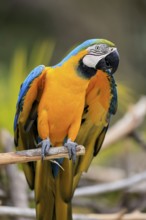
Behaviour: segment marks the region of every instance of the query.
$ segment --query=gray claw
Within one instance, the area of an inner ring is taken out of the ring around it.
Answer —
[[[67,147],[69,156],[70,161],[72,159],[75,164],[76,160],[76,149],[77,143],[73,142],[69,139],[68,140],[65,144],[64,146]]]
[[[50,150],[51,143],[49,139],[50,138],[48,138],[43,140],[37,145],[43,147],[41,148],[41,152],[42,160],[44,160],[44,158],[48,153],[49,148]]]

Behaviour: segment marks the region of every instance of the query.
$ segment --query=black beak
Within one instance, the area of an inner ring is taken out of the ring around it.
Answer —
[[[118,67],[119,63],[119,55],[117,50],[115,50],[109,54],[98,62],[96,66],[96,69],[99,70],[104,70],[102,71],[107,72],[111,74],[115,73]]]

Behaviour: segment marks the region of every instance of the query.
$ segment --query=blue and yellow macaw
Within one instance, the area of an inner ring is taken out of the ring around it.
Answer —
[[[41,65],[32,70],[21,86],[17,104],[17,108],[14,122],[15,144],[17,150],[21,150],[33,148],[41,146],[42,152],[42,158],[44,158],[49,148],[62,145],[66,146],[69,152],[70,160],[64,158],[56,160],[64,169],[64,171],[55,164],[50,161],[46,161],[30,162],[24,165],[24,171],[30,188],[35,190],[35,195],[37,220],[72,220],[71,200],[75,189],[82,173],[87,170],[94,156],[96,156],[100,149],[109,125],[110,116],[116,112],[117,106],[117,96],[116,85],[112,74],[117,70],[119,62],[119,57],[116,46],[111,42],[103,39],[92,39],[86,41],[77,47],[72,51],[58,64],[51,67],[47,67]],[[84,156],[76,158],[75,150],[77,143],[85,146],[86,152]]]

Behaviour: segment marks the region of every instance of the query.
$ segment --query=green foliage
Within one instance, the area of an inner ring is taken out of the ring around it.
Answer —
[[[132,104],[135,100],[136,99],[135,94],[133,90],[122,83],[117,82],[119,83],[117,83],[118,85],[117,89],[118,93],[118,111],[122,113],[126,111],[130,104]]]
[[[9,68],[3,67],[0,68],[0,107],[1,105],[0,113],[1,111],[0,118],[0,127],[2,127],[6,128],[10,131],[12,132],[13,130],[13,121],[15,113],[16,108],[16,104],[18,96],[19,90],[21,84],[24,80],[27,74],[36,66],[41,64],[48,65],[53,52],[54,46],[54,42],[50,40],[51,41],[45,41],[41,43],[37,42],[33,47],[31,53],[29,54],[26,48],[18,48],[15,52],[13,56]]]

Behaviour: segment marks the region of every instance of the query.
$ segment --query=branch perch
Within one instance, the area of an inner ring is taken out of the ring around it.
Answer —
[[[41,158],[41,148],[36,148],[38,149],[34,149],[28,150],[20,151],[5,153],[0,153],[0,165],[12,164],[17,163],[23,163],[40,160]],[[51,147],[48,152],[48,155],[43,159],[46,160],[51,160],[59,158],[69,158],[68,153],[68,152],[67,148],[62,146],[63,147]],[[77,156],[85,154],[85,150],[84,146],[80,145],[79,144],[76,148],[76,154]]]
[[[128,214],[124,214],[126,213],[122,212],[111,214],[77,214],[73,214],[73,220],[120,220],[145,220],[146,218],[146,213],[142,213],[138,211],[135,211],[135,212]],[[26,218],[33,219],[35,219],[36,218],[35,209],[27,208],[18,208],[14,207],[0,206],[0,216],[9,216],[13,217],[15,216],[19,217],[22,216]]]

